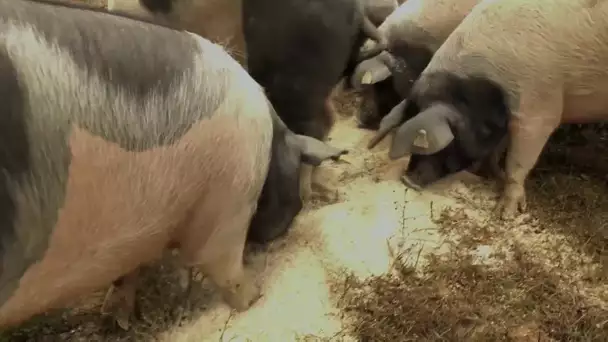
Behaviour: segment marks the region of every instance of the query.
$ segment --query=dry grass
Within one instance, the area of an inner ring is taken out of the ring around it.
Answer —
[[[598,125],[570,126],[564,127],[553,136],[538,165],[533,172],[528,184],[531,213],[544,222],[546,226],[576,238],[586,253],[592,254],[608,266],[608,152],[608,132],[603,124]]]
[[[360,341],[502,341],[506,340],[525,341],[605,341],[608,336],[608,316],[605,308],[590,304],[584,295],[567,279],[559,276],[564,270],[557,272],[544,264],[530,252],[524,251],[515,244],[505,251],[492,255],[493,262],[485,264],[478,262],[472,252],[478,244],[493,243],[481,237],[475,243],[470,239],[463,239],[454,245],[450,252],[440,256],[432,255],[420,272],[412,266],[412,260],[396,260],[397,272],[360,281],[352,276],[345,284],[342,308],[354,317],[353,329]],[[482,226],[462,213],[445,211],[439,223],[444,233],[456,230],[460,234],[480,234],[479,236],[495,236],[495,229],[489,229],[493,223]]]

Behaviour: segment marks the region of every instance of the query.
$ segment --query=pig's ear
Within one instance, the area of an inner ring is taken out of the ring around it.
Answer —
[[[349,153],[348,151],[343,149],[339,149],[329,145],[317,139],[302,135],[290,134],[288,138],[291,144],[299,149],[301,153],[301,161],[306,164],[316,166],[320,165],[322,161],[329,159],[338,160],[341,155]]]
[[[392,71],[394,67],[395,63],[394,57],[388,51],[384,51],[376,57],[362,61],[356,68],[351,79],[351,83],[358,86],[375,84],[379,82],[383,81],[392,76]]]
[[[397,127],[402,123],[405,116],[405,110],[407,106],[407,100],[403,100],[393,108],[380,122],[379,128],[377,132],[368,143],[368,149],[372,149],[374,147],[388,135],[393,129]]]
[[[359,65],[363,68],[355,70],[355,75],[353,75],[351,83],[357,86],[355,89],[361,88],[361,85],[369,85],[377,83],[385,80],[392,75],[390,69],[385,65],[373,59],[371,59],[363,62]]]
[[[413,118],[405,122],[395,133],[389,153],[389,158],[394,160],[411,153],[418,154],[434,154],[448,146],[454,140],[454,136],[450,126],[450,122],[456,119],[459,114],[454,108],[445,105],[437,104],[422,112]],[[418,146],[414,143],[421,135],[424,139],[423,146]]]

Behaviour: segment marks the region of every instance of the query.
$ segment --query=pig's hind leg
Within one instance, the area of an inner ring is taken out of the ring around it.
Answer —
[[[247,233],[251,219],[255,210],[255,204],[241,204],[234,206],[228,205],[224,208],[236,208],[236,210],[221,209],[219,215],[210,221],[208,214],[210,210],[202,210],[195,213],[189,227],[189,231],[195,234],[186,234],[191,237],[182,244],[182,254],[188,264],[196,266],[219,288],[226,303],[238,311],[245,311],[261,297],[261,291],[259,286],[255,281],[255,277],[244,269],[243,256]],[[203,235],[207,235],[209,239],[201,239],[195,231],[210,229]]]

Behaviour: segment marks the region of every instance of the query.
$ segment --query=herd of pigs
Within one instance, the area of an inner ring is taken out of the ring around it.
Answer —
[[[367,146],[372,148],[393,131],[389,158],[411,157],[401,181],[417,191],[456,172],[486,164],[505,186],[496,211],[507,220],[526,210],[524,182],[553,131],[561,124],[600,121],[608,116],[608,0],[408,0],[404,2],[371,0],[110,0],[106,9],[44,0],[0,0],[0,93],[4,99],[0,121],[0,225],[0,327],[6,329],[95,290],[111,287],[110,296],[123,296],[121,315],[132,312],[139,268],[159,258],[166,249],[178,249],[186,270],[196,266],[216,284],[227,304],[241,312],[254,304],[262,292],[242,265],[245,242],[267,243],[285,234],[308,198],[313,167],[348,152],[324,143],[333,123],[329,94],[342,79],[365,99],[357,119],[362,129],[378,130]],[[504,169],[499,161],[506,152]]]

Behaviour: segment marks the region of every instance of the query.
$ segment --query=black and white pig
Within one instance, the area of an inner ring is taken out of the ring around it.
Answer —
[[[408,97],[412,85],[427,65],[435,52],[450,34],[480,0],[408,0],[388,16],[378,29],[381,35],[385,37],[387,45],[387,50],[358,64],[350,80],[352,86],[360,91],[363,97],[363,104],[356,117],[361,128],[377,128],[381,119],[389,113],[392,108]],[[375,45],[373,41],[368,41],[363,45],[363,50],[372,49]]]
[[[326,138],[334,124],[334,115],[330,95],[343,76],[351,75],[358,61],[375,55],[386,48],[385,40],[366,14],[365,0],[187,0],[110,0],[107,7],[111,11],[124,12],[148,17],[195,33],[225,46],[265,90],[269,99],[287,127],[296,133],[322,140]],[[310,196],[313,179],[313,167],[305,166],[301,175],[301,191],[303,199]],[[367,37],[379,42],[377,46],[360,55],[360,48]],[[326,188],[324,183],[319,186]]]
[[[350,75],[359,58],[375,55],[385,48],[385,41],[366,14],[363,0],[212,0],[109,0],[108,10],[140,15],[174,25],[226,46],[247,69],[251,76],[264,87],[278,114],[293,132],[324,140],[333,124],[332,105],[327,101],[332,90],[344,75]],[[380,46],[360,57],[359,50],[366,37],[379,42]]]
[[[344,153],[313,138],[297,135],[288,130],[275,113],[262,88],[218,45],[193,34],[85,7],[37,0],[0,0],[0,91],[3,101],[0,118],[0,291],[0,328],[7,328],[105,286],[122,277],[129,279],[141,265],[156,260],[168,246],[177,247],[186,265],[199,267],[220,289],[228,305],[244,311],[260,297],[260,288],[243,267],[243,250],[248,230],[262,240],[283,233],[302,206],[297,191],[300,161],[316,164]]]
[[[464,20],[437,51],[429,64],[414,85],[410,96],[388,127],[399,127],[394,136],[389,155],[393,159],[412,153],[403,181],[413,188],[422,189],[438,180],[469,167],[472,163],[492,154],[508,136],[505,177],[505,187],[497,207],[502,218],[511,218],[526,208],[525,181],[552,132],[562,123],[586,123],[608,120],[608,1],[539,0],[535,1],[511,0],[483,0]],[[420,131],[426,132],[428,148],[416,147],[413,142]],[[380,140],[389,130],[385,130],[373,139],[374,143]]]

